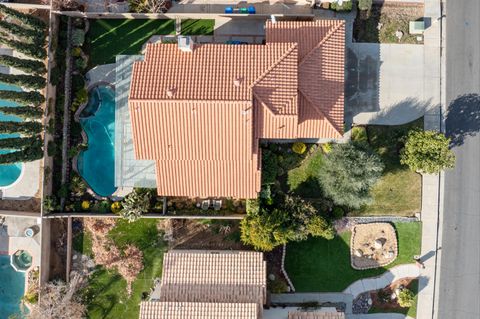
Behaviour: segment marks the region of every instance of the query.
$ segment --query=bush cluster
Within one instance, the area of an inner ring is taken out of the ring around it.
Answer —
[[[2,65],[15,68],[24,72],[36,75],[44,75],[47,71],[44,63],[40,61],[27,59],[23,59],[7,55],[0,55],[0,65]]]
[[[0,122],[0,134],[8,134],[19,133],[29,135],[31,136],[39,134],[42,132],[42,124],[39,122],[33,122],[35,121],[27,122],[16,122],[6,121],[4,122]]]
[[[12,49],[22,53],[28,56],[38,59],[45,59],[47,55],[45,49],[35,44],[27,43],[19,41],[7,39],[7,38],[0,36],[0,43],[4,44]]]
[[[0,73],[0,82],[4,83],[32,89],[41,89],[45,87],[46,82],[44,77],[34,75],[12,74],[6,74]]]
[[[33,91],[27,92],[21,92],[5,90],[0,90],[0,99],[8,100],[14,102],[21,104],[27,105],[30,104],[37,106],[45,102],[45,99],[43,95],[38,92]]]
[[[4,154],[0,154],[0,164],[10,164],[20,162],[28,162],[37,160],[43,157],[43,151],[41,141],[25,148],[21,150],[9,153]]]
[[[16,24],[7,22],[3,20],[0,20],[0,32],[3,30],[6,35],[12,34],[18,37],[21,37],[31,42],[44,47],[45,42],[45,38],[43,30],[39,31],[28,29]]]
[[[38,134],[37,136],[27,137],[20,137],[8,138],[0,139],[0,149],[21,149],[28,146],[35,144],[38,140],[41,140],[41,138]]]
[[[27,14],[22,13],[18,11],[1,4],[0,5],[0,13],[11,17],[21,22],[26,26],[33,28],[39,28],[45,30],[47,26],[45,22],[37,18]]]
[[[343,1],[342,5],[340,5],[336,2],[331,3],[330,5],[330,9],[336,11],[351,11],[353,6],[352,5],[352,1],[348,0],[350,1]]]
[[[43,112],[41,108],[28,106],[19,106],[17,107],[0,107],[0,112],[7,114],[14,115],[24,119],[41,119],[43,115]]]

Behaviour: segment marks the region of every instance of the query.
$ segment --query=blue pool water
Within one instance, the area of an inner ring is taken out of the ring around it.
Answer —
[[[12,314],[20,315],[21,311],[21,299],[24,294],[25,284],[25,273],[20,272],[16,272],[10,264],[10,256],[6,255],[0,255],[0,319],[8,319]]]
[[[108,196],[115,192],[116,188],[114,185],[114,144],[115,122],[115,93],[113,89],[107,86],[98,86],[90,91],[88,104],[80,115],[80,122],[88,137],[88,149],[80,153],[78,157],[77,167],[80,174],[90,186],[94,192],[101,196]]]
[[[19,177],[21,173],[22,169],[22,163],[14,163],[16,164],[2,165],[0,163],[0,187],[7,186],[13,184]],[[18,117],[4,114],[5,113],[0,112],[0,121],[13,121],[18,122],[23,120]],[[0,90],[4,90],[21,91],[21,89],[17,86],[8,85],[0,83]],[[0,106],[14,107],[18,105],[10,101],[0,100]],[[20,135],[16,134],[0,134],[0,139],[8,137],[16,137]],[[11,150],[0,150],[0,154],[4,154],[13,151]]]

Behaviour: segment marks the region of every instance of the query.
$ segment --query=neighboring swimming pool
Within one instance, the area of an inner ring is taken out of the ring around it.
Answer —
[[[21,272],[16,272],[10,264],[10,255],[0,255],[0,319],[8,319],[10,315],[21,315],[21,300],[24,294],[25,284],[25,273]]]
[[[110,86],[98,86],[90,90],[88,104],[80,115],[80,123],[88,138],[88,149],[80,153],[77,159],[77,168],[80,174],[90,186],[94,192],[101,196],[109,196],[117,190],[114,184],[114,145],[115,123],[115,92]]]
[[[14,163],[16,164],[0,165],[0,187],[8,186],[12,184],[20,177],[22,170],[22,163]],[[0,121],[13,121],[18,122],[23,121],[19,117],[5,114],[0,111]],[[7,85],[0,83],[0,90],[21,91],[20,87],[11,85]],[[13,107],[17,106],[17,104],[9,101],[0,100],[0,106]],[[0,139],[10,137],[18,137],[20,134],[0,134]],[[15,150],[0,150],[0,154],[10,153]]]

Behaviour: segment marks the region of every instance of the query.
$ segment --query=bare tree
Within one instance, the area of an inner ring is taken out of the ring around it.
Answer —
[[[53,10],[64,11],[73,11],[79,9],[80,5],[77,1],[73,0],[52,0],[52,8]],[[42,0],[42,4],[50,5],[50,0]]]
[[[43,287],[41,291],[41,296],[38,303],[32,306],[29,314],[26,315],[27,319],[81,319],[85,317],[86,307],[81,303],[80,298],[77,293],[83,287],[84,281],[83,277],[78,273],[74,273],[69,283],[68,284],[61,281],[50,282]]]
[[[171,6],[171,0],[130,0],[129,2],[132,9],[137,12],[146,13],[164,13],[168,11],[168,10]]]

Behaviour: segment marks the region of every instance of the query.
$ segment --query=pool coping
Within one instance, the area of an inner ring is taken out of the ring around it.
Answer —
[[[23,178],[25,173],[25,164],[24,162],[20,162],[21,166],[21,170],[20,174],[16,180],[12,183],[8,185],[4,186],[0,186],[0,191],[6,190],[11,188],[19,184]],[[12,163],[15,164],[17,163]]]
[[[78,164],[78,157],[80,154],[88,149],[88,137],[82,126],[81,135],[83,144],[87,144],[87,148],[81,151],[76,155],[72,159],[72,168],[80,177],[85,183],[87,187],[87,192],[91,194],[95,199],[100,200],[105,200],[111,198],[115,192],[108,196],[102,196],[96,193],[93,189],[85,179],[80,173],[77,166]],[[90,91],[97,87],[102,86],[106,86],[110,87],[115,92],[115,84],[111,83],[107,81],[97,81],[84,87],[87,92],[87,98],[86,102],[81,104],[78,108],[74,115],[74,120],[78,123],[80,123],[80,114],[85,108],[88,104],[89,100],[88,95]]]

